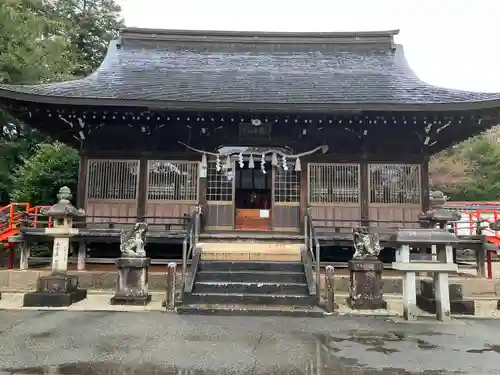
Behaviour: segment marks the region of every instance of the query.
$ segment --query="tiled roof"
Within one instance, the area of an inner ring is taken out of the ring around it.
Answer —
[[[424,83],[412,71],[406,61],[402,46],[392,44],[392,35],[385,39],[354,36],[351,44],[348,37],[330,38],[297,38],[298,43],[264,40],[257,38],[255,43],[241,40],[230,36],[221,40],[206,40],[200,37],[176,40],[166,32],[161,39],[156,35],[128,37],[111,43],[107,56],[99,69],[93,74],[85,78],[67,82],[26,86],[0,85],[0,96],[8,96],[9,92],[31,94],[36,96],[73,98],[116,99],[127,101],[147,101],[221,103],[332,104],[352,103],[365,104],[426,104],[500,101],[500,94],[471,92],[441,88]]]

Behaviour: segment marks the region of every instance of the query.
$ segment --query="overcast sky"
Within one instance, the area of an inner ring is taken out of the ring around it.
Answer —
[[[500,0],[251,0],[118,0],[123,9],[122,13],[127,26],[170,29],[239,30],[262,31],[341,31],[401,29],[396,41],[404,46],[409,63],[420,78],[434,85],[467,90],[491,92],[500,92]]]

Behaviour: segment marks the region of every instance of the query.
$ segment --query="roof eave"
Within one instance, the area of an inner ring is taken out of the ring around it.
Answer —
[[[200,111],[204,110],[217,111],[256,111],[277,112],[290,111],[304,113],[320,112],[325,113],[343,111],[383,111],[396,112],[409,111],[420,112],[427,111],[431,112],[448,111],[465,111],[487,109],[500,109],[500,100],[493,100],[470,102],[436,103],[409,104],[403,103],[358,103],[354,102],[332,103],[268,103],[246,102],[200,102],[148,100],[103,98],[89,98],[48,96],[18,92],[4,89],[0,89],[0,97],[12,100],[41,104],[87,106],[135,107],[153,109],[188,111]]]

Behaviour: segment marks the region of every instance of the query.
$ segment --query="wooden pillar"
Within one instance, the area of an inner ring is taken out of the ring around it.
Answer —
[[[18,245],[20,252],[20,267],[18,267],[22,270],[24,270],[28,269],[28,262],[30,255],[30,244],[28,243],[24,240],[24,241],[19,243]]]
[[[430,205],[429,198],[430,200],[429,193],[429,158],[426,156],[424,160],[421,165],[421,195],[422,209],[424,212],[430,208],[429,205]]]
[[[359,183],[360,189],[360,197],[361,225],[369,225],[369,180],[368,163],[366,160],[362,160],[360,164],[360,179]]]
[[[304,219],[306,212],[309,200],[308,193],[308,166],[307,159],[304,158],[301,160],[302,164],[300,175],[300,192],[299,213],[300,217],[299,218],[300,232],[304,235]]]
[[[86,244],[84,241],[80,241],[79,243],[78,241],[77,256],[77,271],[81,271],[85,270],[86,256],[87,250]]]
[[[148,183],[148,161],[146,157],[141,157],[139,160],[139,177],[138,192],[137,215],[137,221],[147,221],[146,214],[147,187]]]
[[[77,185],[76,198],[76,207],[85,209],[87,184],[88,157],[83,151],[80,153],[79,174]]]
[[[207,202],[207,185],[206,170],[204,173],[200,172],[199,185],[198,198],[199,205],[201,206],[201,212],[202,214],[200,218],[200,232],[203,232],[206,224]],[[201,168],[200,167],[200,171],[203,169]]]

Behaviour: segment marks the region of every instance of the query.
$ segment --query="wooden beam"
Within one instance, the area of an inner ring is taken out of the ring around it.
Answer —
[[[203,232],[207,221],[205,216],[207,212],[207,180],[206,175],[203,177],[200,176],[199,180],[198,201],[201,206],[201,210],[202,212],[200,226],[200,231]]]
[[[429,199],[430,201],[429,192],[429,158],[430,157],[426,156],[424,161],[421,164],[421,195],[422,209],[424,212],[429,209],[430,204]]]
[[[360,163],[360,179],[359,183],[360,193],[360,208],[361,220],[363,225],[368,225],[369,215],[369,181],[368,164],[367,160],[362,160]]]
[[[88,156],[83,152],[80,153],[79,171],[79,175],[77,184],[76,199],[76,207],[79,208],[85,209],[87,184]]]
[[[142,156],[139,160],[139,177],[138,192],[137,215],[137,221],[145,221],[146,211],[147,190],[148,182],[148,159]]]

